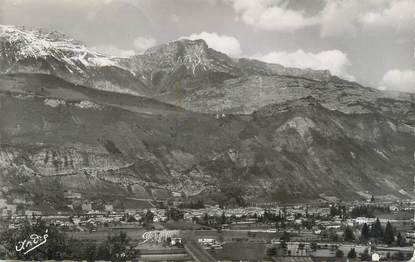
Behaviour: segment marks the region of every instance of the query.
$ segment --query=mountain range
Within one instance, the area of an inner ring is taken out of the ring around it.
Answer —
[[[0,176],[1,194],[34,200],[35,205],[58,209],[63,208],[59,193],[65,191],[80,192],[87,198],[108,198],[127,197],[137,199],[165,199],[175,195],[230,205],[279,201],[306,201],[331,198],[346,199],[366,198],[371,195],[382,195],[393,199],[412,197],[415,143],[415,98],[413,94],[385,92],[342,79],[323,70],[289,68],[246,58],[234,59],[212,49],[202,40],[177,40],[148,49],[143,54],[125,58],[110,57],[85,46],[81,43],[57,32],[47,32],[12,26],[0,26]]]

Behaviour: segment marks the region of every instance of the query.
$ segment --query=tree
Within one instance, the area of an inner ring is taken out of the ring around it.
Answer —
[[[340,215],[341,215],[341,211],[340,207],[338,208],[333,204],[330,208],[330,216],[335,217],[333,216]]]
[[[316,251],[318,246],[317,247],[317,243],[313,242],[310,244],[310,246],[311,250]]]
[[[137,222],[137,221],[134,216],[129,216],[127,220],[127,222]]]
[[[346,206],[342,206],[341,209],[342,216],[343,220],[345,220],[347,215],[347,213]]]
[[[99,249],[104,253],[99,254],[98,260],[99,259],[114,261],[125,261],[130,260],[138,255],[136,250],[134,250],[130,244],[130,240],[124,232],[120,232],[119,235],[112,236],[108,236],[107,240],[106,240]]]
[[[371,236],[372,236],[377,239],[382,239],[383,235],[383,231],[379,218],[377,218],[375,222],[372,224],[371,231]]]
[[[355,248],[351,248],[347,255],[347,256],[349,259],[353,259],[356,258],[356,253]]]
[[[332,242],[338,242],[339,240],[339,236],[336,231],[332,230],[330,230],[327,232],[329,240]]]
[[[400,246],[404,246],[405,244],[405,240],[402,236],[400,232],[399,232],[397,236],[397,245]]]
[[[270,247],[272,248],[268,248],[267,251],[267,256],[272,257],[272,256],[276,256],[277,254],[277,249],[274,247]]]
[[[350,242],[354,241],[355,238],[354,233],[351,227],[347,226],[345,229],[344,234],[344,239],[346,242]]]
[[[388,221],[385,228],[384,237],[384,242],[389,245],[391,245],[393,243],[394,239],[394,229],[389,221]]]
[[[227,219],[224,211],[223,210],[221,217],[221,224],[226,224],[227,223]]]
[[[371,255],[369,253],[368,249],[365,249],[363,253],[360,254],[360,257],[361,261],[371,261]]]
[[[144,220],[145,220],[145,223],[153,223],[154,215],[150,210],[146,210],[148,211],[146,212]]]
[[[370,231],[369,226],[365,223],[364,223],[361,230],[361,238],[363,241],[367,241],[370,237]]]
[[[339,258],[344,256],[344,252],[342,250],[338,249],[336,251],[336,255],[335,256]]]
[[[398,260],[402,261],[400,260],[405,260],[405,254],[402,252],[400,251],[391,257],[395,258],[394,259]]]
[[[209,215],[206,213],[204,213],[203,217],[202,222],[204,225],[208,225],[209,219]]]
[[[287,232],[285,230],[283,234],[280,238],[280,240],[285,242],[289,242],[290,240],[290,234]]]
[[[178,220],[182,219],[184,214],[178,209],[174,208],[169,208],[171,209],[167,210],[166,214],[169,220],[178,221]]]

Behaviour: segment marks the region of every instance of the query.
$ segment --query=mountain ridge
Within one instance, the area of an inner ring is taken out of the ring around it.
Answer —
[[[35,199],[37,204],[49,205],[52,209],[62,209],[62,199],[52,202],[39,193],[37,188],[54,191],[48,185],[59,185],[59,189],[81,192],[85,198],[116,196],[161,199],[179,193],[188,198],[205,198],[212,203],[239,205],[272,201],[309,200],[321,198],[321,192],[342,199],[357,199],[364,193],[389,195],[393,199],[411,197],[413,176],[415,144],[415,101],[413,96],[405,93],[391,94],[350,82],[331,75],[326,71],[292,69],[248,59],[234,59],[209,48],[203,40],[180,40],[152,48],[143,54],[129,59],[115,59],[111,61],[122,67],[105,66],[99,69],[89,65],[84,81],[74,81],[68,70],[40,70],[42,63],[60,63],[64,68],[65,60],[52,60],[48,53],[39,57],[19,60],[20,65],[7,73],[0,74],[0,110],[7,113],[0,115],[0,181],[2,194],[7,195],[8,190],[21,191]],[[100,81],[113,81],[109,89],[94,86],[89,79],[91,75]],[[10,41],[0,36],[2,54],[15,54],[10,49]],[[14,60],[2,55],[0,61],[2,70]],[[119,92],[112,85],[138,93]],[[70,52],[76,60],[82,51]]]
[[[318,70],[290,68],[245,58],[232,58],[209,47],[204,40],[192,40],[182,39],[150,48],[142,54],[126,58],[111,58],[90,50],[79,42],[58,33],[19,29],[13,26],[0,26],[0,54],[2,54],[0,73],[43,73],[55,75],[68,81],[86,87],[152,98],[196,112],[211,113],[240,113],[249,114],[269,103],[276,103],[312,95],[321,100],[328,98],[323,93],[309,91],[317,85],[329,89],[335,88],[329,92],[337,94],[337,100],[344,93],[355,93],[355,89],[361,89],[360,93],[377,93],[376,97],[389,97],[400,100],[414,101],[414,96],[403,93],[393,94],[376,90],[332,76],[328,70]],[[333,101],[328,101],[334,109]],[[340,90],[336,86],[345,89]]]

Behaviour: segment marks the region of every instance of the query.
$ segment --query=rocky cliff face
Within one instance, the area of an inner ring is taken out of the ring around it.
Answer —
[[[408,197],[401,192],[411,192],[412,171],[414,167],[413,155],[415,148],[413,103],[390,100],[383,100],[376,104],[361,104],[359,113],[347,113],[329,109],[311,96],[284,103],[270,104],[249,115],[217,115],[191,113],[177,108],[165,109],[163,114],[150,114],[90,99],[94,106],[79,106],[80,101],[75,100],[53,103],[40,95],[4,92],[0,97],[0,107],[3,112],[11,112],[0,117],[0,167],[2,171],[2,184],[11,187],[17,186],[29,192],[33,191],[33,181],[58,181],[63,188],[86,194],[111,194],[135,197],[142,195],[157,198],[160,190],[167,192],[181,192],[188,196],[203,195],[209,199],[237,204],[275,200],[284,201],[319,198],[321,193],[342,198],[354,198],[367,192],[375,194],[390,194],[396,197]],[[138,186],[142,191],[131,191]]]
[[[48,185],[59,185],[60,189],[81,192],[87,197],[124,196],[135,198],[161,198],[160,192],[180,192],[189,197],[198,196],[230,204],[241,204],[249,202],[304,200],[320,198],[322,193],[341,198],[353,198],[367,194],[389,194],[393,197],[408,197],[412,191],[415,144],[415,107],[412,95],[386,93],[337,78],[324,71],[291,69],[247,59],[232,59],[207,47],[206,42],[184,40],[173,42],[150,49],[142,55],[127,59],[112,60],[118,70],[130,75],[139,77],[146,97],[104,90],[93,85],[82,86],[61,70],[40,70],[37,61],[48,64],[56,47],[41,48],[36,59],[20,45],[10,45],[14,39],[8,39],[3,46],[0,61],[3,69],[15,62],[17,67],[0,76],[0,110],[7,113],[0,114],[0,178],[1,190],[12,189],[39,196],[38,188],[49,191]],[[104,70],[99,70],[106,78],[130,82],[121,74],[116,77]],[[72,55],[65,55],[75,66],[79,62],[71,49]],[[70,62],[54,58],[59,64],[69,66]],[[27,71],[19,66],[27,63]],[[106,67],[111,73],[114,67]],[[20,54],[17,58],[9,54]]]

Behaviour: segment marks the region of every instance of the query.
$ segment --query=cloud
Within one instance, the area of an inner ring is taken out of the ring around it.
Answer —
[[[358,15],[357,12],[359,12],[359,5],[355,0],[341,2],[337,1],[327,1],[326,4],[321,13],[321,26],[320,37],[327,37],[347,35],[356,35],[358,27],[355,21]]]
[[[367,21],[366,19],[365,24],[380,25],[389,25],[394,27],[398,31],[402,31],[407,32],[405,31],[413,30],[414,25],[415,3],[413,0],[403,0],[399,1],[394,1],[389,4],[387,8],[378,13],[374,13],[373,16],[375,19]]]
[[[137,51],[141,53],[148,49],[149,48],[155,46],[157,43],[156,39],[152,37],[138,37],[134,39],[133,44],[133,45]]]
[[[380,82],[380,86],[379,89],[384,90],[391,90],[398,91],[415,93],[415,70],[402,70],[394,69],[386,72]]]
[[[118,57],[130,57],[136,54],[137,53],[133,50],[127,50],[119,48],[113,45],[99,45],[101,46],[97,46],[90,48],[93,50],[100,53],[111,56]]]
[[[317,70],[329,70],[333,74],[348,80],[354,81],[355,79],[352,75],[348,73],[348,67],[352,65],[348,59],[346,54],[339,50],[331,50],[323,51],[316,53],[306,52],[300,49],[294,52],[286,52],[282,51],[276,52],[271,52],[267,54],[260,56],[256,56],[257,59],[270,63],[274,63],[289,67],[304,68],[309,68]]]
[[[309,17],[305,16],[305,12],[286,8],[286,5],[280,1],[266,0],[230,0],[237,15],[237,19],[257,29],[269,31],[289,31],[289,32],[315,25],[319,22],[317,17]]]
[[[365,30],[370,30],[382,28],[392,29],[398,32],[409,33],[415,26],[415,19],[413,19],[415,7],[415,1],[411,0],[349,0],[345,1],[341,0],[326,0],[320,12],[314,15],[307,15],[304,10],[296,10],[288,8],[288,1],[278,0],[227,0],[232,6],[236,15],[236,20],[244,23],[258,30],[282,32],[291,32],[313,26],[320,28],[320,37],[331,37],[354,36]]]
[[[226,54],[233,57],[238,56],[242,53],[241,48],[239,41],[235,37],[226,35],[220,35],[216,33],[202,32],[198,34],[191,34],[190,36],[184,37],[179,38],[182,39],[188,39],[192,40],[201,39],[205,40],[209,47]]]
[[[132,45],[134,49],[123,49],[118,47],[114,45],[103,45],[92,47],[92,50],[94,50],[100,53],[116,57],[130,57],[134,55],[143,53],[145,51],[149,48],[155,46],[157,43],[156,39],[152,37],[136,37],[133,41]]]
[[[364,30],[369,30],[383,28],[389,28],[402,33],[410,32],[415,25],[413,17],[415,5],[414,0],[369,0],[365,1],[357,0],[340,1],[332,0],[326,0],[326,4],[320,14],[321,28],[320,35],[323,37],[328,37],[350,35],[354,35]]]

